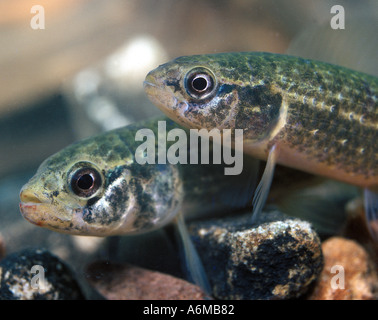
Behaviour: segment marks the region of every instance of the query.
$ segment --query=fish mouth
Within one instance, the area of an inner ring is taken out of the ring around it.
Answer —
[[[146,93],[151,102],[163,112],[166,116],[182,126],[187,128],[191,128],[191,124],[185,116],[185,113],[187,113],[189,107],[188,103],[184,101],[180,101],[175,97],[173,93],[166,89],[163,84],[158,83],[155,77],[150,73],[147,75],[143,85]]]
[[[20,193],[20,199],[21,201],[19,205],[22,216],[27,220],[32,223],[40,226],[40,222],[35,220],[36,219],[32,219],[36,214],[39,210],[39,208],[43,205],[41,200],[32,192],[30,190],[26,189],[23,188]]]
[[[21,203],[26,204],[30,203],[33,204],[41,204],[42,202],[34,193],[27,189],[22,189],[20,193],[20,197]]]
[[[163,112],[169,116],[174,116],[176,112],[173,112],[177,105],[177,100],[173,93],[168,90],[163,84],[159,82],[151,71],[146,77],[145,81],[143,83],[144,90],[151,101],[155,105]]]
[[[46,219],[45,219],[41,216],[41,212],[46,211],[47,210],[44,210],[46,206],[42,203],[26,202],[20,202],[19,206],[20,210],[21,213],[24,219],[33,224],[41,227],[45,227],[46,225]]]
[[[58,214],[50,204],[46,203],[20,202],[19,207],[22,215],[24,219],[33,224],[40,227],[63,233],[70,233],[64,230],[69,230],[71,223],[71,219],[65,218]]]
[[[44,202],[34,193],[29,189],[23,188],[20,193],[20,201],[19,205],[20,211],[24,219],[33,224],[38,226],[54,230],[58,229],[65,225],[69,223],[68,219],[63,219],[55,215],[54,214],[54,209],[50,203]]]
[[[20,202],[19,207],[23,218],[32,224],[37,226],[61,233],[75,235],[100,236],[108,236],[107,232],[103,230],[101,226],[92,226],[89,228],[83,219],[82,214],[82,208],[72,209],[66,207],[64,208],[58,208],[52,203],[41,201],[39,197],[31,189],[23,188],[20,193]]]
[[[157,81],[157,79],[154,74],[154,70],[147,74],[145,79],[143,83],[144,90],[146,91],[147,95],[150,95],[150,93],[153,93],[163,85],[160,84],[160,86]]]

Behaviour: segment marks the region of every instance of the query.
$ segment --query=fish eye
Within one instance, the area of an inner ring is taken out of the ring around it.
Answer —
[[[82,197],[88,198],[94,194],[98,191],[102,184],[102,180],[101,175],[95,168],[87,164],[84,166],[73,170],[69,176],[69,181],[71,189],[77,196]]]
[[[214,75],[208,70],[204,68],[195,68],[188,72],[185,78],[185,87],[189,95],[196,99],[203,99],[209,97],[214,91],[215,85],[216,83]]]

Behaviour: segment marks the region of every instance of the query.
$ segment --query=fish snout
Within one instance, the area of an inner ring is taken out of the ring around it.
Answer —
[[[19,205],[20,211],[23,217],[30,222],[34,224],[40,225],[40,224],[36,222],[36,217],[39,209],[42,204],[42,202],[28,185],[26,185],[21,189],[20,194],[20,201]]]
[[[21,204],[32,203],[37,204],[42,202],[30,189],[22,188],[20,192],[20,198]]]
[[[148,87],[149,86],[153,86],[151,87],[157,86],[156,79],[156,78],[153,71],[150,71],[146,76],[146,77],[143,83],[144,88]]]

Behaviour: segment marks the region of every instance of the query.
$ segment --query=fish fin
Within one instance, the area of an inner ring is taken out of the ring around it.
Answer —
[[[252,203],[253,205],[252,222],[256,222],[258,220],[258,216],[261,214],[263,206],[264,206],[268,195],[274,174],[274,171],[276,163],[277,155],[277,151],[276,146],[273,146],[270,151],[268,157],[267,161],[261,180],[255,191]]]
[[[373,238],[377,243],[378,241],[378,194],[366,188],[364,191],[364,203],[366,219],[367,224],[370,232]]]
[[[176,223],[178,230],[183,246],[185,261],[185,263],[190,280],[200,287],[206,294],[211,295],[212,291],[205,271],[201,260],[199,256],[197,251],[192,242],[184,220],[183,214],[180,211],[176,218]]]

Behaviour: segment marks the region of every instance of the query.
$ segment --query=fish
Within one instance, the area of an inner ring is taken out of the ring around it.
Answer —
[[[164,226],[173,220],[179,211],[184,211],[187,218],[195,218],[244,208],[248,203],[249,194],[255,186],[251,181],[255,180],[258,163],[252,161],[252,165],[244,166],[241,175],[225,175],[223,171],[226,165],[222,164],[176,164],[165,163],[147,164],[139,164],[136,160],[136,152],[141,143],[134,138],[140,129],[148,129],[157,134],[159,121],[165,121],[167,130],[181,128],[170,119],[163,117],[140,122],[100,134],[74,143],[46,159],[39,167],[36,173],[20,190],[20,210],[24,218],[34,224],[58,232],[76,235],[107,236],[145,233]],[[157,151],[159,143],[156,139],[155,147]],[[174,142],[166,141],[168,146]]]
[[[179,57],[164,64],[149,72],[144,80],[144,89],[150,100],[170,118],[186,128],[227,129],[243,129],[244,151],[255,158],[267,161],[263,175],[254,195],[253,204],[253,217],[260,214],[267,198],[274,172],[275,165],[279,164],[354,185],[364,189],[366,219],[373,238],[378,241],[378,113],[377,104],[378,78],[374,76],[329,63],[288,55],[263,52],[232,52]]]
[[[141,164],[136,159],[141,142],[135,138],[140,129],[147,129],[158,135],[159,122],[164,121],[168,130],[181,129],[176,123],[165,117],[151,119],[99,134],[72,144],[54,154],[42,162],[34,176],[20,190],[20,210],[23,217],[31,223],[57,232],[75,235],[104,237],[108,236],[140,234],[152,231],[173,222],[177,224],[182,240],[190,277],[207,292],[211,292],[199,258],[187,232],[184,219],[190,219],[228,213],[248,206],[258,170],[258,162],[248,159],[240,175],[224,175],[225,164],[193,164],[149,163]],[[155,147],[157,151],[161,140],[155,140]],[[169,147],[173,141],[164,141]]]

